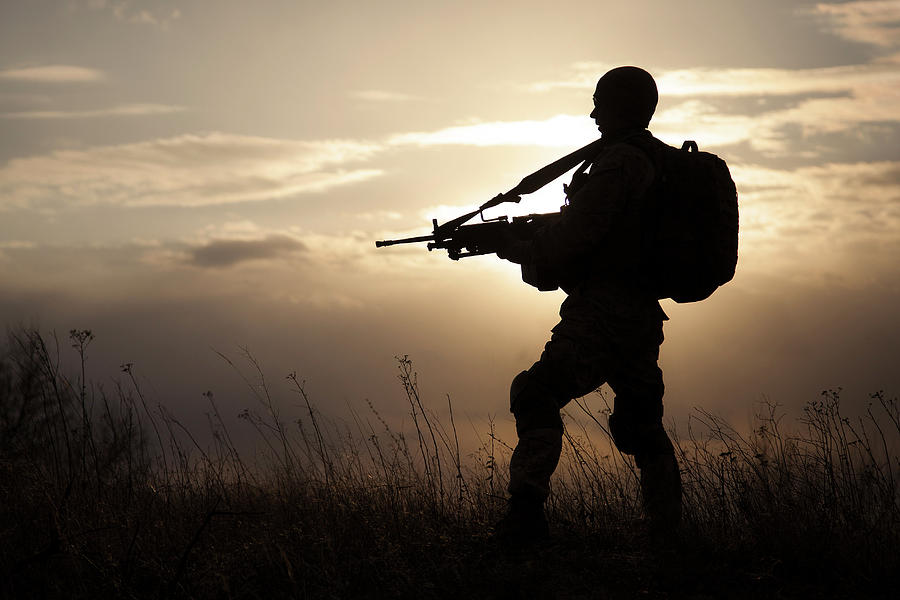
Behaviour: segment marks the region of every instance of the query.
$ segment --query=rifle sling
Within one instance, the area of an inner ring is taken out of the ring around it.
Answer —
[[[483,211],[505,202],[518,202],[520,195],[532,193],[559,177],[580,163],[588,161],[598,153],[603,140],[598,139],[560,158],[525,177],[513,188],[505,193],[499,194],[482,205],[476,210],[456,218],[442,225],[435,227],[434,232],[435,237],[452,231]]]

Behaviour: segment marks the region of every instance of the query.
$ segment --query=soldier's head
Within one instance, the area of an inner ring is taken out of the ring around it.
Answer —
[[[623,66],[612,69],[602,76],[598,82],[593,98],[594,108],[590,115],[595,121],[600,131],[604,134],[621,130],[647,127],[658,103],[658,91],[653,77],[645,70],[632,66]]]

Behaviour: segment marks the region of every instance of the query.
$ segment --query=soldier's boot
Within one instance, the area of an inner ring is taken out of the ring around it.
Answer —
[[[649,525],[651,536],[662,541],[672,539],[677,533],[682,518],[682,488],[680,471],[674,453],[665,452],[636,456],[636,463],[640,470],[640,483],[644,513]]]
[[[548,541],[550,536],[549,527],[545,514],[542,500],[525,496],[513,496],[509,499],[506,515],[495,525],[493,533],[495,538],[501,545],[513,549],[539,544]]]

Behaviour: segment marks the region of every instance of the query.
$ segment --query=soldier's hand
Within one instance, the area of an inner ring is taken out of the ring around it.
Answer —
[[[521,264],[530,260],[531,250],[531,242],[517,238],[512,232],[507,229],[502,232],[502,237],[499,241],[498,248],[496,252],[499,258],[507,260],[517,264]]]

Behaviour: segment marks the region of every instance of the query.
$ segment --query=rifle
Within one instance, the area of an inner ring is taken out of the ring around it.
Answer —
[[[602,140],[595,141],[551,163],[522,179],[519,184],[507,192],[499,194],[473,211],[439,225],[436,219],[432,220],[433,234],[396,240],[375,241],[376,248],[399,244],[426,242],[428,250],[445,249],[452,260],[473,256],[497,252],[499,243],[503,239],[501,229],[508,228],[518,238],[527,239],[539,228],[558,219],[561,213],[534,214],[511,218],[503,216],[492,219],[485,219],[483,212],[502,203],[509,202],[519,203],[522,195],[534,192],[582,162],[582,170],[591,159],[599,153]],[[482,222],[478,224],[464,224],[476,215],[480,215]]]
[[[495,253],[499,248],[499,243],[506,238],[500,230],[508,228],[516,238],[524,240],[531,238],[537,229],[558,219],[562,212],[513,216],[511,220],[505,215],[492,219],[482,219],[482,223],[456,226],[452,229],[447,227],[452,221],[444,225],[438,225],[437,220],[433,219],[434,232],[430,235],[394,240],[376,241],[376,248],[398,244],[428,242],[427,250],[446,249],[450,259],[455,260],[467,257]]]

